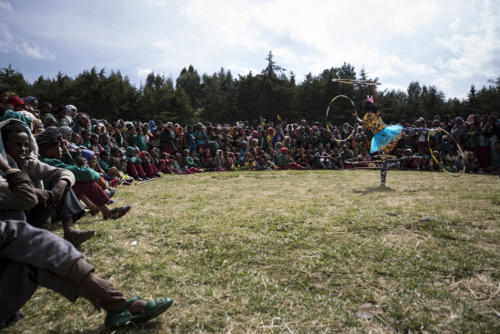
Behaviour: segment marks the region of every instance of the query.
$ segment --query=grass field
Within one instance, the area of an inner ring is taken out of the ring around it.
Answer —
[[[155,297],[170,296],[176,301],[171,309],[156,320],[140,326],[129,325],[117,333],[330,333],[334,332],[351,333],[419,332],[440,333],[500,333],[500,179],[494,176],[470,175],[454,178],[441,173],[389,171],[387,189],[378,189],[379,173],[371,170],[341,171],[302,171],[210,173],[187,176],[166,176],[159,180],[121,188],[115,198],[118,205],[130,204],[134,207],[129,215],[117,221],[106,221],[93,217],[83,217],[78,228],[98,230],[96,237],[84,245],[82,251],[102,276],[108,278],[130,296]],[[104,313],[95,312],[87,301],[79,300],[73,305],[51,291],[40,288],[22,311],[26,317],[5,333],[103,333]]]

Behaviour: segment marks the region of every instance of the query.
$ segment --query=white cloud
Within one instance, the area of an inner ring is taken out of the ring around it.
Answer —
[[[169,51],[171,48],[171,44],[169,40],[165,39],[161,40],[160,40],[153,42],[153,46],[156,48],[161,50],[162,51]]]
[[[468,87],[472,84],[479,86],[484,83],[489,79],[496,77],[500,74],[500,25],[499,21],[500,13],[500,7],[499,3],[485,0],[481,2],[477,9],[478,14],[476,19],[467,25],[467,30],[463,30],[457,29],[461,19],[456,19],[453,23],[451,27],[453,31],[453,35],[435,39],[439,44],[452,54],[448,57],[440,60],[436,63],[440,71],[440,77],[434,80],[435,84],[441,88],[447,90],[455,86],[461,86],[463,93],[457,95],[464,96]]]
[[[420,27],[427,22],[432,21],[438,13],[439,9],[435,1],[402,1],[392,0],[387,3],[388,8],[389,19],[387,23],[394,33],[405,35],[411,33],[417,32]]]
[[[21,54],[24,54],[32,58],[54,60],[56,56],[49,51],[41,48],[35,43],[30,41],[22,40],[19,45],[16,46],[16,50]]]
[[[137,73],[138,77],[142,79],[142,78],[146,78],[153,70],[152,70],[148,68],[139,68],[138,70],[137,68]]]
[[[260,73],[260,70],[255,69],[257,68],[252,68],[245,66],[244,66],[237,64],[231,64],[226,67],[227,71],[228,69],[233,75],[236,74],[246,75],[251,72],[252,72],[253,75]]]
[[[393,52],[380,50],[376,45],[383,43],[387,36],[406,35],[414,33],[436,17],[440,10],[433,1],[398,1],[394,0],[374,6],[371,2],[361,1],[340,2],[312,1],[306,5],[301,1],[282,0],[259,2],[245,0],[212,2],[201,0],[188,1],[182,12],[193,25],[204,27],[202,39],[211,39],[213,49],[229,49],[242,48],[251,53],[265,55],[271,49],[279,64],[303,77],[307,72],[318,73],[329,66],[339,66],[346,61],[358,67],[365,63],[369,72],[394,77],[402,74],[435,74],[436,70],[429,65],[399,56]],[[383,15],[390,17],[386,20],[377,19]]]
[[[461,22],[461,18],[457,17],[456,17],[450,25],[449,25],[451,30],[456,31],[460,28]]]
[[[392,90],[399,91],[397,90],[406,92],[407,91],[407,87],[402,86],[389,83],[390,84],[383,84],[379,86],[380,88],[378,89],[382,90],[386,90],[390,91]]]
[[[41,47],[36,43],[30,40],[20,37],[14,36],[8,26],[0,22],[0,52],[6,53],[10,52],[14,52],[35,59],[53,60],[57,57],[53,53],[46,49]]]

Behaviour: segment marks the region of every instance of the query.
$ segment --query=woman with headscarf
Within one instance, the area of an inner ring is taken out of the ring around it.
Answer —
[[[86,130],[90,132],[91,131],[91,127],[90,120],[87,114],[82,113],[78,113],[80,114],[77,114],[74,120],[73,131],[74,131],[80,135],[82,131]]]

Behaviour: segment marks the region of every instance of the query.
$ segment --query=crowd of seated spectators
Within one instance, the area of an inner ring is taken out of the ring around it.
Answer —
[[[12,94],[3,104],[11,104],[11,108],[2,118],[11,117],[14,112],[29,120],[34,136],[50,127],[56,127],[63,138],[63,161],[76,165],[87,166],[96,171],[111,186],[121,183],[129,184],[134,180],[142,181],[158,177],[162,174],[189,174],[212,171],[302,169],[344,169],[358,167],[378,167],[369,153],[371,134],[358,124],[329,125],[317,123],[309,124],[304,120],[289,124],[251,124],[244,122],[233,124],[216,124],[209,122],[186,125],[151,120],[147,122],[118,120],[114,121],[92,119],[72,105],[54,107],[48,102],[39,103],[33,96],[21,99]],[[438,170],[442,167],[454,170],[466,167],[467,172],[498,172],[500,167],[500,125],[497,113],[486,115],[471,114],[467,119],[435,116],[432,120],[416,119],[410,126],[433,128],[440,127],[449,132],[453,137],[439,131],[432,136],[429,144],[427,135],[403,136],[392,154],[398,158],[395,168],[419,170]],[[455,142],[459,143],[465,154],[460,154]],[[431,157],[429,146],[438,162]],[[343,140],[352,134],[348,141]]]

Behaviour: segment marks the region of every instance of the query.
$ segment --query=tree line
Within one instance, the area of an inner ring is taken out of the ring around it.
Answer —
[[[151,119],[177,122],[185,124],[201,121],[223,122],[268,120],[276,123],[278,114],[282,120],[297,121],[301,119],[325,122],[325,111],[331,99],[340,94],[350,96],[356,103],[356,107],[360,111],[362,101],[370,92],[369,87],[360,85],[348,85],[337,83],[331,79],[356,79],[377,81],[377,78],[369,78],[363,67],[358,74],[352,65],[344,62],[343,66],[326,69],[317,75],[307,74],[302,82],[296,83],[294,72],[289,72],[275,62],[271,51],[266,58],[266,66],[260,73],[234,76],[223,68],[217,73],[200,75],[192,65],[182,69],[176,80],[151,72],[139,87],[133,86],[128,77],[115,70],[108,73],[103,69],[92,68],[84,71],[73,78],[60,72],[53,78],[40,77],[32,83],[27,82],[22,74],[10,65],[0,70],[0,85],[6,86],[22,97],[30,95],[54,105],[75,104],[80,112],[85,112],[95,118],[138,120],[144,121]],[[396,90],[379,91],[379,105],[386,121],[410,121],[421,116],[428,119],[435,115],[466,116],[472,113],[488,113],[500,110],[500,77],[478,90],[472,84],[466,99],[445,99],[444,93],[435,86],[428,86],[412,81],[406,91]],[[336,124],[352,120],[352,107],[349,101],[339,99],[331,108],[329,122]]]

